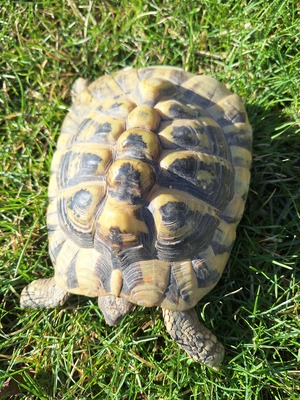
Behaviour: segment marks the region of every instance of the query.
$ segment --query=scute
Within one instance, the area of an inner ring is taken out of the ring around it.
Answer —
[[[50,202],[47,217],[51,258],[55,266],[56,283],[69,292],[91,296],[115,295],[135,304],[161,307],[179,311],[191,308],[216,284],[222,273],[235,239],[237,225],[241,219],[249,186],[252,136],[246,112],[241,99],[213,78],[190,74],[177,67],[149,67],[138,69],[125,69],[112,76],[103,76],[92,83],[80,78],[74,85],[72,107],[65,119],[52,164],[49,191]]]
[[[57,176],[57,184],[60,189],[71,187],[81,182],[94,181],[104,181],[107,170],[112,161],[112,150],[108,147],[104,147],[103,145],[95,144],[85,143],[75,145],[69,150],[63,153],[60,158],[59,169]]]
[[[74,242],[83,247],[93,247],[93,243],[95,219],[95,214],[98,207],[105,195],[105,187],[103,182],[98,183],[95,182],[91,183],[82,183],[68,189],[62,190],[59,195],[57,201],[59,224],[62,230],[71,237]]]
[[[192,196],[179,191],[169,189],[159,191],[150,203],[149,208],[153,215],[156,229],[156,240],[155,245],[159,259],[166,260],[181,260],[190,259],[192,254],[197,254],[208,246],[218,225],[219,221],[217,210],[205,203],[197,200]]]
[[[110,196],[118,199],[121,201],[126,201],[131,204],[141,203],[155,182],[155,177],[153,169],[148,163],[138,160],[125,158],[116,160],[111,166],[107,175],[107,189]]]
[[[153,161],[158,157],[160,150],[160,142],[158,136],[154,133],[148,130],[143,129],[139,128],[134,128],[125,131],[119,138],[116,145],[116,158],[124,158],[128,157]]]

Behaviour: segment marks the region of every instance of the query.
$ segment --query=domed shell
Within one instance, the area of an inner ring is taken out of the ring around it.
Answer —
[[[102,76],[91,84],[81,78],[73,85],[73,104],[63,124],[52,164],[49,192],[50,203],[47,216],[50,244],[50,254],[55,267],[56,283],[68,292],[92,296],[114,295],[143,306],[159,306],[173,310],[184,310],[193,307],[219,280],[228,259],[236,234],[236,228],[242,216],[249,185],[251,157],[251,128],[241,99],[210,76],[194,75],[174,67],[150,67],[139,69],[125,69],[112,76]]]

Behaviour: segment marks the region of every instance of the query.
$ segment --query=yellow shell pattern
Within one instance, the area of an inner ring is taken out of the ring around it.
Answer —
[[[142,69],[125,69],[113,76],[102,76],[91,84],[80,78],[73,87],[74,97],[72,107],[65,119],[52,163],[47,221],[49,234],[50,254],[54,265],[57,284],[69,292],[89,296],[102,296],[110,294],[122,297],[133,303],[146,306],[159,306],[173,310],[184,310],[192,307],[215,286],[227,262],[236,234],[236,228],[242,216],[249,185],[250,173],[252,131],[241,99],[211,77],[190,74],[173,67],[151,67]]]

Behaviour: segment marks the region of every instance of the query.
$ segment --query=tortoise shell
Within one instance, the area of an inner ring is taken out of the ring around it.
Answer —
[[[55,282],[67,292],[89,296],[113,295],[142,306],[160,306],[165,309],[184,310],[192,308],[219,280],[227,261],[236,236],[236,228],[242,216],[249,185],[251,157],[251,128],[241,99],[211,77],[190,74],[174,67],[151,67],[139,69],[125,69],[112,76],[102,76],[91,84],[81,78],[73,85],[73,104],[64,121],[52,163],[49,196],[50,201],[47,217],[51,258],[55,267]]]

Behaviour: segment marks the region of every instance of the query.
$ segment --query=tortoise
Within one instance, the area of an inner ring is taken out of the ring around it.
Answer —
[[[236,228],[243,214],[250,178],[252,130],[241,99],[212,77],[203,75],[195,75],[174,67],[155,66],[138,69],[126,68],[112,75],[103,75],[91,83],[82,78],[76,80],[72,89],[72,106],[64,121],[52,162],[48,196],[47,224],[49,237],[49,253],[55,269],[55,278],[35,280],[22,290],[21,307],[55,307],[63,304],[71,294],[98,297],[98,303],[107,324],[116,326],[133,305],[162,308],[165,325],[172,338],[195,360],[216,368],[223,359],[224,349],[213,334],[200,322],[194,306],[216,285],[228,260],[236,235]]]

